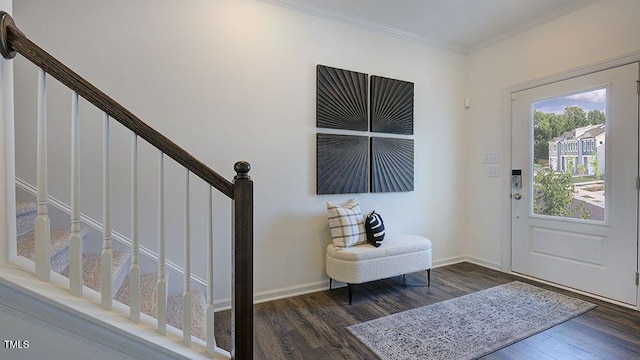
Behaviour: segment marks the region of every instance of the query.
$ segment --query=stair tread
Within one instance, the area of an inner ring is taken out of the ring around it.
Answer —
[[[96,291],[100,291],[101,283],[101,253],[97,252],[83,254],[83,284]],[[125,271],[130,257],[130,253],[128,251],[118,250],[114,250],[112,258],[112,274],[114,283],[117,283],[118,275]],[[68,265],[60,274],[68,278],[70,269]],[[119,290],[115,287],[122,287],[121,284],[114,284],[114,291]]]
[[[155,318],[157,311],[157,285],[158,277],[156,272],[151,273],[145,273],[140,275],[140,302],[141,312]],[[197,337],[204,340],[206,339],[206,297],[202,290],[196,289],[192,291],[192,334]],[[182,329],[183,309],[183,294],[179,292],[174,292],[167,295],[167,323],[175,328]],[[126,305],[130,305],[129,300],[129,287],[130,279],[128,275],[123,282],[122,285],[115,298],[118,301]]]
[[[203,291],[199,290],[192,290],[191,293],[192,301],[191,308],[191,334],[206,341],[206,299]],[[183,329],[183,293],[172,293],[168,295],[167,320],[168,324],[179,329]]]
[[[34,202],[17,202],[16,205],[16,216],[21,216],[32,213],[35,213],[37,209],[37,204]]]
[[[34,230],[35,222],[37,215],[37,207],[35,203],[31,202],[16,202],[16,235],[21,236],[29,232]]]
[[[157,311],[157,273],[145,273],[140,275],[140,311],[155,318]],[[130,305],[130,295],[129,291],[130,277],[127,275],[115,297],[116,300],[126,305]]]
[[[51,257],[53,257],[67,248],[69,244],[70,230],[68,229],[51,229],[50,234],[51,247],[50,249]],[[17,251],[19,255],[34,261],[35,259],[35,232],[32,231],[18,237],[17,246]]]

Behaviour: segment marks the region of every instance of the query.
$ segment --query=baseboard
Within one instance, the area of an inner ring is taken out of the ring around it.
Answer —
[[[436,268],[455,264],[463,262],[467,262],[471,263],[498,271],[502,271],[501,264],[484,259],[467,255],[462,255],[464,256],[460,256],[442,259],[436,260],[433,261],[433,268]]]
[[[479,258],[470,256],[464,256],[465,260],[464,261],[472,263],[481,266],[494,270],[498,271],[503,272],[501,264],[484,259]]]
[[[261,303],[285,298],[307,294],[329,289],[328,280],[312,282],[294,286],[271,290],[255,293],[254,298],[254,303]]]
[[[457,257],[452,257],[443,259],[439,259],[433,260],[432,265],[433,269],[434,268],[442,267],[459,263],[467,261],[467,258],[464,256],[459,256]]]
[[[254,303],[261,303],[290,297],[303,295],[316,292],[328,290],[329,288],[329,283],[328,278],[325,280],[317,281],[294,286],[260,292],[256,293]],[[458,257],[454,257],[436,260],[433,261],[433,268],[437,268],[464,262],[468,262],[491,269],[501,271],[501,265],[487,260],[469,256],[460,256]],[[345,286],[347,286],[341,283],[334,282],[334,288]]]

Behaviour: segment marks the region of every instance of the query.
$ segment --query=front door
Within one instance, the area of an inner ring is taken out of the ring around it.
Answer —
[[[638,236],[638,82],[639,64],[634,63],[583,76],[512,93],[512,271],[637,306]]]

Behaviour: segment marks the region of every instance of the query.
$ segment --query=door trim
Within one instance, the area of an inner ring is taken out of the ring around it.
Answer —
[[[511,154],[512,150],[512,106],[511,93],[517,92],[594,73],[640,61],[640,50],[631,53],[597,62],[565,71],[509,86],[502,89],[502,145],[501,168],[511,170],[512,160]],[[510,196],[511,192],[510,176],[502,176],[501,192],[502,196],[501,207],[502,225],[501,268],[503,272],[512,273],[512,227],[511,200]],[[640,272],[640,244],[638,245],[638,260],[636,271]],[[640,311],[640,300],[635,307],[630,307]],[[608,299],[602,298],[602,300],[621,305]],[[640,287],[638,287],[638,299],[640,299]],[[591,294],[587,294],[592,297],[599,298]],[[558,287],[563,287],[556,284],[552,284]],[[573,289],[569,289],[575,292],[580,292]]]

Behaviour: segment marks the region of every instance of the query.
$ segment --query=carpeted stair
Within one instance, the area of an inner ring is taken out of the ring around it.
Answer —
[[[191,300],[192,304],[191,311],[192,316],[191,327],[192,336],[193,335],[201,339],[206,340],[206,300],[204,292],[200,290],[191,290]],[[182,330],[183,314],[183,293],[172,293],[168,295],[167,305],[167,322],[177,328]]]
[[[145,273],[140,275],[140,295],[141,301],[140,308],[141,312],[146,314],[155,318],[157,311],[157,273]],[[128,306],[130,303],[130,296],[129,289],[130,279],[127,274],[120,288],[117,292],[115,298],[118,301]]]
[[[16,204],[18,244],[17,254],[34,261],[35,255],[34,224],[36,217],[36,203],[25,202]],[[129,306],[129,281],[130,255],[129,251],[113,250],[112,270],[114,299]],[[51,229],[51,262],[52,270],[68,278],[69,270],[69,229]],[[157,310],[157,272],[141,274],[140,283],[141,311],[146,314],[155,318]],[[192,335],[204,340],[206,333],[206,301],[204,292],[200,290],[192,290]],[[101,284],[101,257],[99,252],[89,252],[83,254],[83,277],[84,285],[99,292]],[[167,301],[167,323],[175,328],[182,329],[183,315],[182,291],[168,294]],[[86,234],[83,230],[83,239]]]
[[[35,260],[35,240],[34,225],[37,215],[37,207],[35,203],[29,202],[19,202],[16,204],[17,246],[17,254],[33,261]],[[50,231],[51,249],[51,259],[50,261],[52,270],[59,273],[67,267],[69,262],[69,243],[70,229],[53,229]]]
[[[140,275],[141,307],[141,312],[146,314],[155,318],[157,311],[157,282],[158,278],[157,273],[145,273]],[[203,290],[191,290],[192,304],[192,322],[191,329],[193,335],[201,339],[205,340],[206,332],[206,298]],[[183,294],[180,292],[174,292],[167,295],[167,323],[176,328],[183,329]],[[129,306],[129,277],[127,275],[115,297],[115,300]]]
[[[100,291],[101,285],[101,254],[97,252],[83,253],[83,283],[90,288],[97,291]],[[118,250],[113,251],[112,264],[112,279],[114,292],[119,289],[126,275],[126,271],[130,268],[130,256],[129,252]],[[66,277],[69,277],[70,266],[67,266],[60,274]]]
[[[17,236],[21,236],[33,230],[34,223],[37,215],[37,207],[36,203],[28,202],[18,202],[16,205],[16,210]]]

